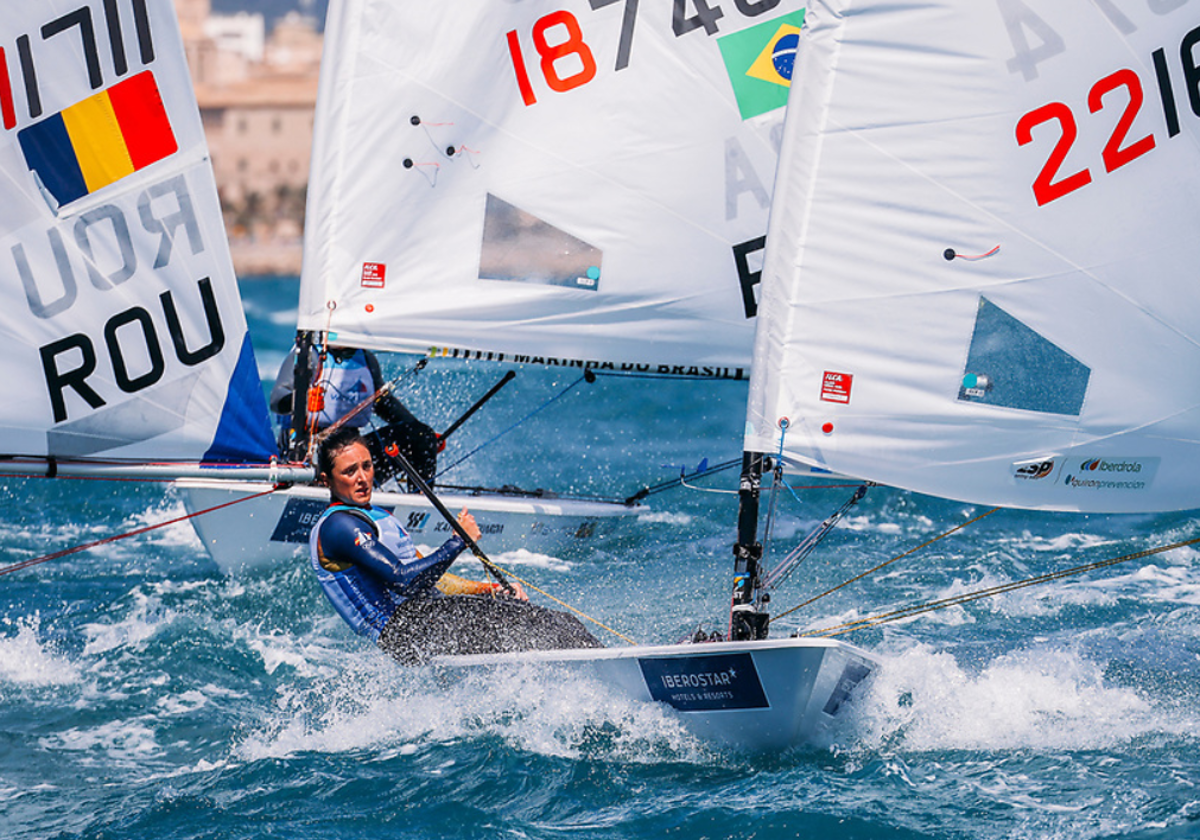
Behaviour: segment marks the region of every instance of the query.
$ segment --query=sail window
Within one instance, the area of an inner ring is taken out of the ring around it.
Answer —
[[[479,275],[481,279],[516,281],[533,284],[561,286],[595,291],[599,288],[602,251],[541,219],[489,193],[487,197]]]
[[[1024,410],[1076,416],[1080,414],[1090,378],[1090,368],[993,303],[981,297],[967,361],[958,396],[959,400]]]

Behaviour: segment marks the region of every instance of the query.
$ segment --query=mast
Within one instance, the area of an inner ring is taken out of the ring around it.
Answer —
[[[735,559],[735,574],[731,609],[730,638],[735,641],[765,639],[768,634],[769,614],[764,608],[770,595],[760,594],[761,577],[760,566],[763,550],[757,539],[760,488],[765,458],[761,453],[745,451],[739,487],[739,509],[737,529],[737,541],[733,548]]]
[[[308,452],[308,396],[313,374],[311,363],[313,340],[313,332],[308,330],[301,330],[297,332],[296,349],[296,359],[293,371],[293,390],[291,420],[291,434],[289,440],[288,458],[294,461],[301,461],[306,459]]]

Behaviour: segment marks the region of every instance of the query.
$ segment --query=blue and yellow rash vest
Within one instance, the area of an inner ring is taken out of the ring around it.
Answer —
[[[358,633],[377,641],[381,631],[401,602],[413,597],[436,597],[435,584],[466,546],[456,534],[438,550],[423,558],[418,556],[412,539],[388,511],[374,506],[364,508],[336,501],[326,509],[310,533],[311,563],[322,589],[342,618]]]

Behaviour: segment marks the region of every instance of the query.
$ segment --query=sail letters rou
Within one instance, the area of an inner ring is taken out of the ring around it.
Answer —
[[[5,199],[0,205],[0,261],[7,264],[6,305],[0,308],[0,329],[10,350],[11,391],[18,396],[0,405],[7,454],[36,457],[147,460],[267,461],[274,448],[228,250],[208,154],[170,0],[80,0],[75,4],[9,3],[0,26],[0,163]]]

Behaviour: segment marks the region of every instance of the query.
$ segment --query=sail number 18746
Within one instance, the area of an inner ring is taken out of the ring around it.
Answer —
[[[1087,98],[1088,113],[1096,114],[1109,105],[1122,110],[1100,155],[1104,172],[1110,173],[1155,149],[1157,142],[1153,132],[1137,137],[1129,137],[1130,129],[1144,102],[1143,81],[1133,69],[1122,68],[1102,78],[1090,88]],[[1079,127],[1071,107],[1062,102],[1050,102],[1025,114],[1018,120],[1015,133],[1018,145],[1023,146],[1032,142],[1034,129],[1046,124],[1058,124],[1058,138],[1032,184],[1033,192],[1038,205],[1043,206],[1092,183],[1091,167],[1062,173],[1063,165],[1079,134]],[[1152,53],[1155,78],[1164,114],[1168,139],[1180,133],[1179,111],[1166,52],[1160,47]],[[1183,80],[1193,114],[1200,117],[1200,71],[1194,51],[1200,40],[1200,26],[1186,33],[1178,49]]]

